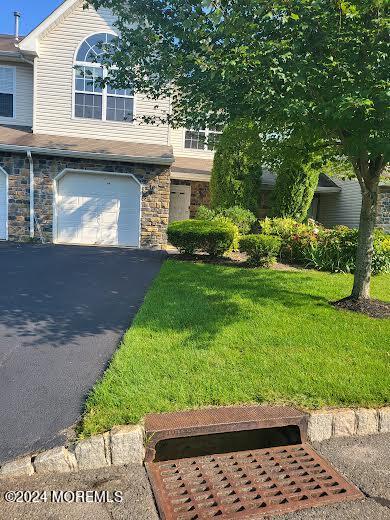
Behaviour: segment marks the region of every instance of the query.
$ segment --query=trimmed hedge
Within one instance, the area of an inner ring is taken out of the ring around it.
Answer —
[[[259,266],[268,266],[275,263],[277,255],[279,254],[281,246],[281,239],[275,236],[260,234],[254,234],[241,237],[239,243],[240,252],[244,252],[248,255],[250,263]]]
[[[262,154],[262,143],[259,137],[259,129],[256,124],[246,118],[238,118],[225,127],[223,132],[218,141],[213,162],[210,185],[211,205],[212,209],[227,208],[238,206],[248,209],[254,213],[258,212],[263,159]]]
[[[196,251],[201,251],[206,252],[211,256],[221,256],[232,249],[238,232],[237,227],[231,223],[214,220],[210,221],[192,219],[175,222],[169,225],[167,231],[169,243],[178,248],[181,253],[192,254]]]

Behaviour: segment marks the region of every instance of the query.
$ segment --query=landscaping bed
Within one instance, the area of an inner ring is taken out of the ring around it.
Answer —
[[[390,402],[390,380],[388,344],[390,335],[390,319],[378,320],[346,310],[335,309],[329,303],[350,294],[352,275],[326,273],[308,270],[243,269],[238,267],[167,260],[147,296],[144,303],[103,378],[95,387],[88,398],[80,435],[85,436],[110,429],[113,425],[138,422],[146,413],[185,409],[203,406],[245,403],[289,403],[308,408],[355,406],[381,406]],[[382,274],[373,278],[373,297],[390,302],[390,274]]]

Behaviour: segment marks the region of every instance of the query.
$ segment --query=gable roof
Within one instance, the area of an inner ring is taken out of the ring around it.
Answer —
[[[37,55],[39,50],[39,38],[62,18],[65,16],[79,4],[83,4],[83,0],[64,0],[60,5],[23,39],[23,40],[19,45],[20,50],[25,53],[30,54]]]

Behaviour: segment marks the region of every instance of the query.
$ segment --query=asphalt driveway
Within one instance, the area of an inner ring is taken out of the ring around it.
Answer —
[[[86,394],[101,375],[115,350],[122,335],[141,304],[147,289],[160,268],[164,253],[124,249],[1,243],[0,248],[0,271],[1,275],[0,302],[0,463],[24,453],[64,443],[64,431],[79,420]]]

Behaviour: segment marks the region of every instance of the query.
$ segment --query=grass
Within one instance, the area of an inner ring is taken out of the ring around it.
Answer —
[[[345,296],[351,291],[352,279],[350,275],[324,273],[313,271],[276,271],[170,261],[166,262],[148,294],[143,305],[104,376],[88,397],[81,435],[85,436],[107,430],[115,424],[134,423],[147,413],[185,409],[207,405],[224,405],[236,403],[263,402],[292,403],[308,408],[331,406],[378,406],[389,402],[390,394],[390,320],[377,320],[355,313],[335,309],[327,303]],[[381,275],[373,278],[373,297],[390,301],[390,275]]]

